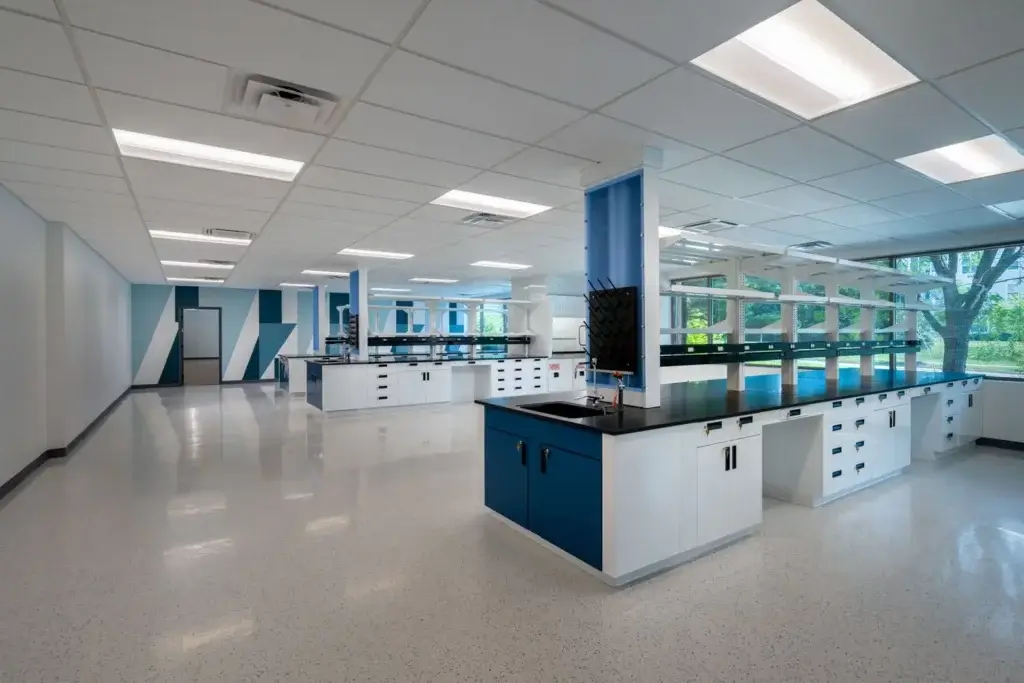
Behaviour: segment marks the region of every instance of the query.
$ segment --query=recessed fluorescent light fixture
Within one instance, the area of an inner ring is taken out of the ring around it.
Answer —
[[[681,234],[683,230],[664,226],[658,226],[659,238],[663,238],[676,236]]]
[[[695,59],[692,63],[736,85],[807,119],[813,119],[914,83],[919,79],[816,0],[803,0]]]
[[[158,230],[150,230],[151,237],[158,239],[163,239],[181,241],[189,241],[207,243],[231,245],[246,246],[250,245],[253,240],[245,238],[233,238],[213,236],[197,233],[192,233]]]
[[[371,291],[380,292],[403,293],[411,292],[411,289],[395,288],[379,287],[371,288]]]
[[[208,284],[220,284],[225,283],[223,279],[214,278],[186,277],[166,277],[166,281],[199,283]]]
[[[279,285],[281,287],[308,288],[312,289],[316,286],[312,284],[302,283],[292,283],[284,282]]]
[[[202,262],[176,261],[172,260],[162,260],[161,264],[165,266],[190,267],[201,268],[220,269],[229,270],[234,268],[233,264],[224,263]]]
[[[219,171],[291,182],[305,165],[301,162],[224,148],[123,130],[114,129],[113,133],[123,156]]]
[[[346,272],[330,271],[310,269],[302,270],[302,274],[317,276],[346,278],[350,277],[350,273]]]
[[[398,260],[402,260],[412,258],[414,254],[381,251],[352,248],[346,248],[337,253],[340,255],[357,256],[372,258],[377,258]]]
[[[1001,137],[995,134],[983,137],[906,157],[895,160],[943,184],[954,183],[997,175],[1024,169],[1024,156]]]
[[[415,277],[408,280],[411,282],[429,284],[453,284],[459,282],[459,280],[455,279],[435,278],[425,277]]]
[[[492,261],[485,261],[487,260],[475,262],[470,264],[471,266],[493,268],[501,269],[520,270],[527,269],[531,267],[530,265],[511,263]]]
[[[544,288],[545,290],[547,286],[542,284],[531,284],[525,286],[524,289],[539,289]]]
[[[436,205],[482,212],[494,213],[510,217],[525,218],[542,213],[551,209],[552,207],[498,197],[457,190],[453,190],[430,202]]]

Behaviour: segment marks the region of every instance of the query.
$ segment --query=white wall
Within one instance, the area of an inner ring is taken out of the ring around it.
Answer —
[[[66,226],[60,226],[63,233],[64,349],[63,374],[59,381],[64,393],[64,426],[65,444],[76,437],[131,385],[130,307],[130,285],[101,257]]]
[[[985,379],[982,391],[983,419],[983,436],[987,438],[1024,443],[1024,421],[1020,407],[1024,404],[1024,381],[999,381],[992,379]]]
[[[0,317],[0,348],[3,354],[3,366],[0,370],[0,483],[6,482],[46,450],[46,392],[45,314],[46,308],[45,223],[0,185]]]

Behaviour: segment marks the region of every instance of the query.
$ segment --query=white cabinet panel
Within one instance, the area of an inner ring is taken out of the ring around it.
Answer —
[[[452,398],[452,372],[450,367],[432,366],[425,371],[425,381],[423,397],[423,402],[428,403],[433,403],[450,402]]]
[[[762,519],[762,447],[760,435],[724,443],[697,448],[698,478],[698,545],[704,545],[760,523]]]
[[[898,406],[893,411],[893,424],[891,430],[892,470],[900,470],[910,465],[912,457],[912,446],[911,409],[910,405]]]
[[[983,419],[981,395],[980,390],[975,389],[965,394],[965,401],[963,409],[963,413],[961,433],[961,440],[965,443],[973,442],[982,436],[983,428]]]

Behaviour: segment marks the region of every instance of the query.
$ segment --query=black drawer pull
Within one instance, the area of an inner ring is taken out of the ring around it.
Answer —
[[[542,378],[539,376],[535,376],[534,378],[535,380],[539,380]],[[556,378],[558,376],[557,373],[555,374]]]
[[[864,403],[865,399],[863,397],[855,399],[855,403],[856,405],[860,405]]]
[[[409,363],[409,367],[416,367],[420,364],[418,363]]]
[[[842,453],[842,447],[836,447],[832,449],[832,453],[833,455],[837,455]]]
[[[947,440],[952,440],[952,439],[954,435],[953,433],[948,433],[946,436]]]
[[[476,361],[472,360],[468,361],[467,360],[467,365],[477,364],[476,363]]]
[[[962,386],[967,386],[968,382],[967,380],[962,380]]]
[[[386,385],[378,385],[378,389],[386,389],[389,387]]]
[[[855,421],[855,426],[859,427],[864,426],[865,422],[865,419],[859,419]]]
[[[953,416],[950,416],[946,418],[947,423],[952,423],[954,419]]]
[[[498,360],[497,363],[502,364],[506,362],[505,360]]]
[[[857,443],[856,441],[855,447],[858,449],[863,448],[865,444],[865,441],[858,441]]]
[[[947,406],[951,406],[954,404],[954,400],[953,399],[949,399],[946,403]]]
[[[505,391],[505,388],[503,387],[501,387],[497,389],[499,390],[497,391],[501,392]]]
[[[837,424],[832,426],[831,430],[834,432],[841,431],[842,429],[842,424]]]
[[[513,388],[516,390],[521,390],[522,388],[522,386],[517,386]]]
[[[975,378],[974,380],[973,378],[973,382],[976,386],[979,382],[979,378]]]
[[[439,366],[443,364],[443,362],[437,361],[439,362],[434,362],[435,367],[436,366]]]
[[[902,390],[897,393],[898,398],[902,398],[904,397],[906,392]]]
[[[522,359],[515,359],[514,362],[517,363],[521,363],[522,361]]]
[[[554,379],[555,378],[559,378],[560,377],[560,373],[556,371],[553,374]],[[535,378],[538,379],[539,379],[539,377]]]
[[[949,382],[948,384],[947,382],[947,388],[951,388],[955,385],[954,384],[953,382]]]
[[[379,379],[385,379],[389,376],[387,375],[382,375],[380,374],[376,377]]]
[[[721,429],[724,424],[720,421],[714,422],[706,423],[705,428],[705,432],[706,434],[712,431]]]
[[[541,388],[541,385],[534,385],[534,388],[537,389]]]
[[[931,392],[932,389],[933,388],[929,386],[924,388],[924,393],[927,394]]]
[[[968,407],[973,407],[974,403],[974,393],[972,393],[968,395]]]
[[[503,369],[498,369],[497,372],[502,373],[506,372],[505,371],[505,369],[501,368]]]
[[[789,417],[793,417],[801,415],[801,409],[791,409],[793,410],[789,410],[788,415]]]
[[[855,466],[855,471],[859,472],[865,468],[865,463],[860,463]]]
[[[831,404],[833,408],[838,408],[842,407],[843,402],[841,401],[835,401]]]
[[[387,364],[378,364],[378,367],[385,368],[389,367],[388,366]]]
[[[744,417],[740,417],[737,424],[741,427],[745,425],[752,424],[753,422],[753,416],[748,416]]]
[[[880,394],[879,396],[879,400],[882,401],[887,400],[888,396],[888,394]]]
[[[497,381],[500,382],[504,382],[507,381],[503,378],[498,378]]]
[[[386,400],[389,398],[386,396],[379,396],[378,398],[379,402],[381,400]]]
[[[842,470],[837,470],[832,472],[832,478],[837,478],[841,476],[842,474]]]

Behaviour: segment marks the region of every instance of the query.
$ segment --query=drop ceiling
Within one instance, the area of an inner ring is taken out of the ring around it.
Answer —
[[[795,3],[789,0],[360,0],[335,3],[322,0],[60,0],[0,0],[0,182],[47,220],[66,222],[132,282],[165,282],[160,260],[232,260],[227,286],[272,287],[284,281],[327,282],[300,274],[305,268],[345,272],[361,263],[336,253],[346,247],[416,253],[402,262],[366,261],[378,286],[407,286],[412,277],[459,279],[433,289],[470,294],[500,287],[509,274],[468,266],[478,259],[530,264],[529,276],[575,274],[583,270],[582,171],[600,163],[615,163],[645,144],[665,150],[661,200],[664,225],[677,226],[712,217],[736,223],[727,236],[782,245],[821,239],[846,249],[904,252],[938,236],[969,242],[991,229],[1021,229],[1010,217],[986,207],[1024,200],[1024,172],[944,185],[894,162],[900,158],[995,133],[1017,146],[1024,144],[1024,4],[1002,0],[821,0],[824,5],[918,77],[918,83],[816,119],[804,120],[692,66],[689,61]],[[119,157],[111,127],[301,161],[307,165],[293,184]],[[339,98],[343,116],[330,133],[271,125],[225,112],[230,79],[252,72],[329,92]],[[452,188],[552,206],[554,210],[494,229],[463,225],[466,211],[429,204]],[[149,229],[199,232],[213,227],[251,232],[256,238],[248,248],[150,239]]]

